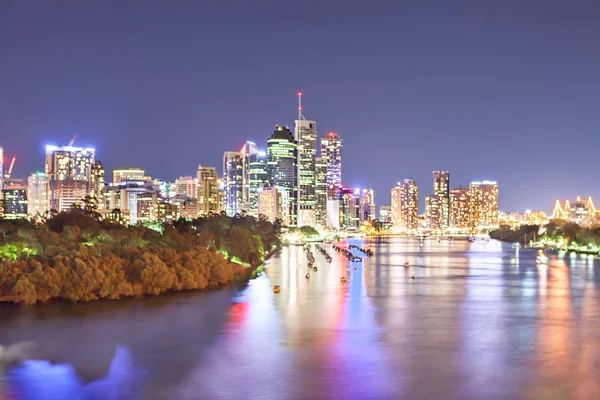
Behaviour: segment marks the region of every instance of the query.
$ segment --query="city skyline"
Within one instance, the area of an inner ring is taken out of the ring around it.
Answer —
[[[344,137],[345,150],[344,185],[359,188],[368,187],[385,194],[392,183],[409,175],[421,186],[430,180],[431,170],[451,170],[454,183],[466,186],[472,179],[491,179],[501,183],[500,205],[503,210],[552,209],[552,198],[600,197],[594,163],[600,120],[595,110],[600,86],[594,67],[600,62],[598,53],[587,51],[600,35],[592,5],[538,2],[460,6],[460,1],[437,8],[419,4],[385,4],[366,12],[349,1],[341,14],[333,3],[312,4],[310,15],[303,4],[241,5],[234,12],[221,3],[177,8],[158,3],[141,9],[132,4],[121,4],[117,20],[110,5],[92,4],[46,6],[32,9],[22,2],[3,2],[0,23],[0,41],[5,57],[0,73],[3,96],[0,112],[0,130],[6,158],[18,153],[13,176],[24,177],[41,167],[39,160],[48,141],[64,146],[77,131],[79,144],[94,146],[108,169],[143,165],[150,175],[169,180],[194,172],[198,164],[221,166],[221,151],[238,148],[248,140],[261,143],[274,124],[285,122],[292,128],[299,90],[306,95],[306,115],[318,123],[319,135],[332,131]],[[286,68],[273,59],[296,43],[311,49],[311,58],[290,58]],[[311,28],[286,29],[291,16],[311,16]],[[560,153],[556,145],[568,136],[568,151]],[[65,26],[78,26],[77,36],[66,34]],[[239,55],[243,63],[232,63],[230,55]]]

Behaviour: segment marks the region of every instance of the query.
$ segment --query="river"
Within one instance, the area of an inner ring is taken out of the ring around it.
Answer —
[[[496,241],[420,241],[408,238],[382,238],[339,243],[342,248],[352,243],[373,249],[376,255],[353,264],[327,246],[333,258],[331,265],[315,250],[317,270],[306,280],[307,260],[302,247],[287,247],[269,261],[265,271],[241,293],[225,290],[76,305],[52,304],[33,307],[0,307],[0,345],[29,341],[36,343],[28,362],[8,368],[7,382],[24,400],[87,399],[333,399],[600,399],[600,264],[595,257],[566,254],[552,254],[547,265],[537,264],[534,250],[518,249]],[[281,293],[274,294],[272,285],[280,285]],[[347,284],[339,280],[348,275]]]

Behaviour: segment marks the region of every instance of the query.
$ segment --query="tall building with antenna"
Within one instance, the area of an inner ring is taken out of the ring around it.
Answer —
[[[294,127],[294,137],[298,144],[298,188],[297,192],[298,200],[298,226],[316,226],[317,222],[316,203],[317,202],[315,190],[316,186],[316,171],[317,139],[316,122],[305,119],[302,112],[302,93],[298,93],[298,118],[295,122]]]

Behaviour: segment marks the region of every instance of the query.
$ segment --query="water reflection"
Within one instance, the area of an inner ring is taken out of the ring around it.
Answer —
[[[173,297],[165,304],[149,304],[147,299],[113,304],[98,312],[93,304],[77,306],[77,312],[55,312],[45,316],[32,309],[0,309],[0,343],[34,339],[53,362],[74,366],[54,373],[96,382],[109,368],[97,360],[123,342],[146,372],[147,399],[326,399],[497,399],[600,399],[600,353],[598,323],[600,319],[600,278],[597,258],[549,253],[548,263],[537,264],[535,251],[492,241],[442,241],[404,238],[381,238],[338,243],[343,248],[352,243],[375,250],[374,256],[352,264],[328,245],[324,246],[334,259],[329,264],[319,252],[314,252],[318,271],[311,271],[311,279],[306,280],[307,260],[302,247],[287,247],[270,261],[264,273],[232,298],[230,292],[195,293]],[[280,285],[280,294],[273,293],[273,285]]]

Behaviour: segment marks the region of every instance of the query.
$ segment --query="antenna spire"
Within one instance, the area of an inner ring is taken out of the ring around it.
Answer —
[[[302,93],[300,92],[298,92],[298,120],[303,120],[305,119],[302,113]]]

